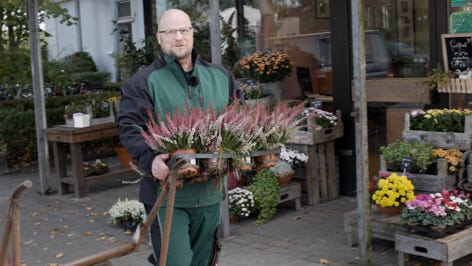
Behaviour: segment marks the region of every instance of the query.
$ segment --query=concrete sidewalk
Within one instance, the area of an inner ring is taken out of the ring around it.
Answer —
[[[88,197],[77,199],[70,195],[40,195],[39,190],[39,178],[34,170],[14,174],[0,175],[0,228],[3,232],[9,204],[9,199],[15,188],[25,180],[30,180],[34,183],[31,189],[24,191],[20,199],[21,219],[21,257],[23,265],[59,265],[119,246],[130,241],[132,236],[127,234],[122,228],[112,225],[106,212],[118,198],[137,198],[138,184],[125,185],[119,180],[93,183]],[[218,266],[247,266],[252,265],[273,266],[281,265],[296,266],[341,265],[361,265],[358,248],[348,246],[343,228],[343,214],[356,208],[356,198],[343,197],[338,199],[314,206],[302,206],[301,210],[296,211],[290,206],[279,206],[277,214],[265,225],[255,226],[255,219],[249,219],[231,225],[230,236],[223,240],[223,248]],[[373,239],[372,265],[392,266],[398,264],[393,242]],[[123,257],[111,260],[108,264],[120,266],[133,265],[149,265],[147,258],[151,251],[147,238],[138,251]],[[406,265],[434,265],[430,261],[419,258]],[[466,260],[460,260],[453,265],[472,265]],[[130,176],[129,180],[135,179]]]

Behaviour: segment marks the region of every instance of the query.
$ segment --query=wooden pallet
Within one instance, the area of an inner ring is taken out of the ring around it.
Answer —
[[[280,188],[279,191],[279,204],[284,202],[293,201],[295,210],[300,210],[301,206],[301,187],[299,182],[292,182],[287,185]]]

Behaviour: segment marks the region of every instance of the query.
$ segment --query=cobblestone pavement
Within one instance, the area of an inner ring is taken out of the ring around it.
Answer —
[[[106,212],[118,198],[137,198],[138,184],[122,184],[121,180],[92,183],[88,197],[77,199],[70,195],[61,195],[57,194],[43,195],[39,193],[39,177],[35,171],[30,170],[12,174],[0,175],[0,229],[4,228],[9,206],[9,199],[15,188],[25,180],[32,180],[33,187],[23,192],[20,199],[21,253],[21,262],[26,266],[59,265],[69,262],[116,247],[131,241],[131,235],[111,223]],[[247,266],[251,265],[276,266],[363,265],[359,257],[359,248],[348,246],[344,231],[343,214],[356,209],[356,198],[342,197],[341,198],[313,206],[304,206],[298,211],[288,204],[279,206],[277,214],[266,224],[256,227],[254,218],[241,221],[230,226],[230,235],[223,239],[223,248],[218,266]],[[397,255],[392,241],[372,239],[371,265],[393,266],[397,264]],[[113,259],[102,265],[115,265],[119,266],[134,265],[149,265],[147,258],[151,251],[147,237],[138,251],[120,258]],[[435,265],[434,261],[416,257],[406,265]],[[454,266],[472,265],[466,257],[454,263]],[[128,180],[135,179],[131,175]]]

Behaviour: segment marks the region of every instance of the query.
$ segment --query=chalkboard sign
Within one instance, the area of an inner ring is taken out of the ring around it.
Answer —
[[[442,47],[444,62],[444,67],[446,72],[451,71],[459,70],[463,71],[469,69],[467,68],[472,68],[472,32],[467,34],[442,34]]]

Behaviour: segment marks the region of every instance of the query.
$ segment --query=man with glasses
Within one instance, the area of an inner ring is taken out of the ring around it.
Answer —
[[[193,48],[193,29],[189,16],[181,10],[171,9],[163,13],[158,24],[157,40],[161,47],[161,56],[149,66],[139,71],[123,84],[118,121],[121,142],[137,162],[137,166],[148,174],[141,179],[139,198],[149,213],[161,189],[160,182],[166,179],[169,173],[169,169],[165,161],[169,159],[169,154],[157,154],[147,146],[136,125],[143,127],[148,120],[147,110],[152,109],[155,117],[174,112],[178,108],[182,111],[186,105],[206,107],[211,106],[219,112],[228,104],[236,88],[236,83],[231,73],[222,67],[202,60]],[[201,266],[214,265],[217,229],[220,221],[220,203],[224,197],[221,186],[215,186],[212,180],[194,184],[185,184],[176,194],[171,233],[167,258],[167,265],[178,266]],[[150,233],[154,254],[154,263],[158,260],[161,243],[160,226],[164,224],[165,204],[159,211],[158,218],[151,228]]]

